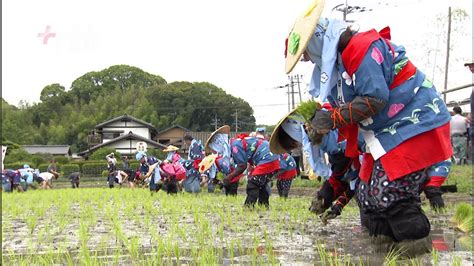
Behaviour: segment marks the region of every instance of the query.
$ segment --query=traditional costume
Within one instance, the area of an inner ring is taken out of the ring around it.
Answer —
[[[436,194],[432,197],[440,198],[439,183],[427,174],[427,170],[449,158],[452,154],[452,149],[449,139],[449,125],[450,115],[444,103],[433,85],[420,70],[415,67],[407,57],[405,48],[391,42],[390,31],[388,27],[379,32],[372,30],[365,32],[356,33],[347,28],[346,22],[333,19],[319,19],[320,12],[309,12],[307,22],[313,23],[311,29],[294,27],[290,37],[288,47],[286,70],[289,74],[304,51],[315,65],[311,83],[310,93],[321,100],[329,100],[335,108],[329,112],[317,111],[314,115],[311,125],[317,132],[338,128],[341,137],[347,139],[346,155],[354,158],[357,154],[357,142],[358,130],[362,133],[367,146],[360,173],[361,182],[357,195],[361,209],[368,218],[369,232],[371,236],[383,236],[397,243],[417,243],[428,252],[431,247],[427,237],[430,231],[429,221],[421,209],[419,192],[425,187]],[[296,36],[304,41],[298,44]]]

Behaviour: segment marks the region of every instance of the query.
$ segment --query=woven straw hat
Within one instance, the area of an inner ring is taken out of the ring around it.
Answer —
[[[177,147],[172,145],[168,145],[170,146],[166,146],[168,147],[162,151],[165,152],[177,151],[180,149]]]
[[[281,126],[285,121],[288,117],[296,112],[296,109],[294,109],[283,117],[277,124],[274,129],[272,135],[271,133],[270,144],[269,142],[270,147],[270,151],[275,154],[282,154],[287,152],[281,145],[278,140],[279,139],[279,135],[278,133]]]
[[[212,138],[218,133],[229,134],[230,132],[230,126],[226,125],[224,125],[212,133],[208,139],[206,141],[205,145],[205,149],[206,153],[211,153],[211,151],[209,147],[209,143]]]
[[[286,65],[285,70],[287,74],[291,72],[300,59],[308,44],[311,37],[314,33],[316,29],[316,26],[319,21],[324,5],[324,0],[314,0],[303,15],[297,18],[288,38],[288,46],[286,58]],[[295,43],[294,49],[290,49],[291,43]],[[300,39],[296,42],[292,42],[292,39]]]
[[[211,154],[202,159],[202,160],[199,164],[199,171],[200,173],[204,173],[207,170],[213,165],[216,160],[217,156],[217,154]]]

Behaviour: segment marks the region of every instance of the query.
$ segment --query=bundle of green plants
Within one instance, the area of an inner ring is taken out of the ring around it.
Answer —
[[[465,233],[471,233],[473,228],[472,224],[473,212],[473,206],[467,203],[462,203],[457,206],[456,211],[454,215],[451,219],[451,221],[454,225],[456,228]]]

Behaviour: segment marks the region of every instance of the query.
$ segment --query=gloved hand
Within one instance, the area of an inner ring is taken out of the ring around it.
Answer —
[[[357,96],[349,103],[351,104],[346,104],[327,112],[323,111],[316,111],[312,119],[311,124],[314,129],[319,130],[324,130],[342,127],[343,126],[349,124],[357,123],[374,115],[381,111],[385,107],[386,103],[385,101],[377,98],[365,96]],[[332,116],[332,115],[334,115],[334,121]]]
[[[342,211],[342,206],[338,204],[334,204],[331,208],[331,209],[321,215],[320,217],[324,225],[327,225],[328,221],[328,220],[333,219],[340,215]]]
[[[431,208],[434,210],[436,210],[441,209],[445,207],[444,202],[444,201],[442,198],[442,193],[439,187],[432,186],[428,186],[424,188],[424,191],[427,198],[429,199]]]
[[[312,119],[311,123],[313,128],[317,131],[325,130],[329,130],[333,128],[333,122],[331,118],[331,113],[327,111],[319,110],[317,111],[316,111]],[[321,132],[317,132],[320,133],[321,135]]]
[[[327,209],[331,206],[333,199],[334,192],[332,187],[328,181],[325,181],[316,196],[313,200],[309,209],[312,212],[316,214],[321,214]]]

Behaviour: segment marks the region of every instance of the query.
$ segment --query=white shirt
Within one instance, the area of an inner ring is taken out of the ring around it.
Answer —
[[[45,181],[49,181],[48,182],[55,176],[51,173],[47,172],[43,172],[38,175]]]
[[[451,131],[451,136],[454,134],[462,134],[466,133],[467,129],[467,123],[464,117],[459,114],[457,114],[453,116],[452,115],[450,123]]]

